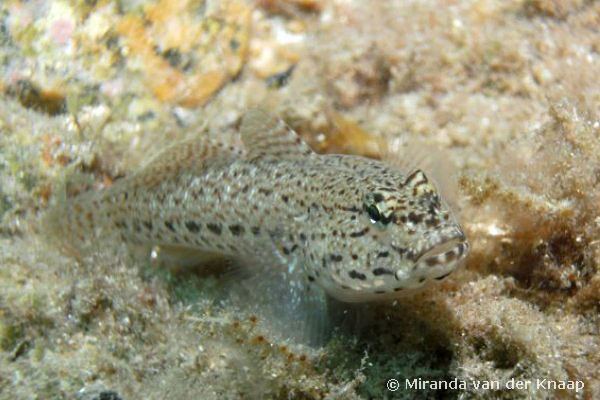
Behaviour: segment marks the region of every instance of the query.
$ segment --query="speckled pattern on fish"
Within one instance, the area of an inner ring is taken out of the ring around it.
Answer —
[[[207,254],[218,254],[237,260],[277,264],[284,270],[291,265],[300,267],[305,285],[319,287],[338,300],[356,302],[394,298],[449,275],[467,255],[469,246],[461,228],[425,174],[420,169],[405,174],[378,161],[357,156],[316,154],[285,123],[259,110],[251,110],[244,117],[240,129],[243,146],[234,147],[200,138],[179,143],[164,151],[137,173],[100,192],[89,192],[72,199],[65,206],[67,228],[83,240],[115,230],[126,243],[169,249],[191,249]]]

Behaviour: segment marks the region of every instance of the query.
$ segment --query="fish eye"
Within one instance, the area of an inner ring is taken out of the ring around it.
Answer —
[[[365,209],[371,221],[374,223],[380,222],[382,220],[382,216],[379,210],[376,205],[372,204],[370,205],[365,205]]]
[[[379,193],[370,193],[365,196],[364,203],[364,209],[368,216],[371,222],[376,225],[380,228],[384,228],[392,220],[392,216],[386,217],[383,213],[381,209],[377,204],[383,200],[383,196]]]

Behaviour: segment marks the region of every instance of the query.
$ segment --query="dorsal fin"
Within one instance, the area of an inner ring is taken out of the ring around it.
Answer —
[[[130,177],[126,178],[130,185],[139,185],[148,188],[155,186],[163,182],[171,180],[184,171],[188,171],[199,173],[208,165],[214,165],[218,160],[225,161],[242,156],[242,149],[237,146],[228,144],[224,142],[215,141],[202,137],[197,137],[178,142],[168,147],[156,155],[145,165]]]
[[[244,115],[241,125],[241,138],[248,153],[247,156],[250,159],[262,159],[266,158],[281,159],[286,159],[309,156],[314,153],[310,147],[288,126],[281,120],[260,109],[251,109]]]

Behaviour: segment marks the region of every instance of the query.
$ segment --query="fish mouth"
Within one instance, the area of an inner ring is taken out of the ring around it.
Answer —
[[[442,280],[458,267],[461,261],[465,259],[470,249],[469,243],[462,230],[458,225],[452,225],[439,230],[433,231],[426,239],[427,245],[417,254],[413,255],[412,259],[414,263],[410,271],[400,269],[395,272],[396,280],[404,282],[403,287],[415,288],[423,286],[426,281],[433,279],[438,280]]]
[[[443,265],[454,264],[462,259],[467,255],[469,248],[468,242],[460,226],[453,224],[431,233],[428,238],[429,246],[425,247],[415,258],[415,264],[423,266],[433,267],[439,265]]]
[[[467,254],[469,249],[469,245],[463,234],[461,237],[456,237],[437,244],[419,256],[416,263],[432,267],[439,265],[446,265],[457,262],[464,258]]]

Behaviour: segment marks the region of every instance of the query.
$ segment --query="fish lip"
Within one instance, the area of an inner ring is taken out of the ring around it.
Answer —
[[[417,261],[417,265],[438,266],[442,265],[451,266],[456,264],[465,258],[470,248],[468,241],[450,241],[453,242],[449,247],[444,246],[443,250],[439,250],[435,248],[425,254]]]
[[[451,226],[440,234],[439,230],[435,235],[430,235],[430,245],[426,247],[418,253],[414,254],[412,258],[413,262],[411,271],[407,271],[399,268],[394,274],[396,281],[410,281],[414,275],[416,270],[426,271],[432,269],[437,271],[441,270],[445,271],[444,277],[454,270],[462,260],[464,260],[468,254],[470,249],[470,245],[460,226]]]
[[[451,227],[449,231],[444,234],[440,235],[440,238],[416,255],[415,265],[423,263],[431,262],[434,260],[440,260],[447,259],[451,262],[459,261],[465,257],[469,250],[469,244],[462,230],[458,227]]]

